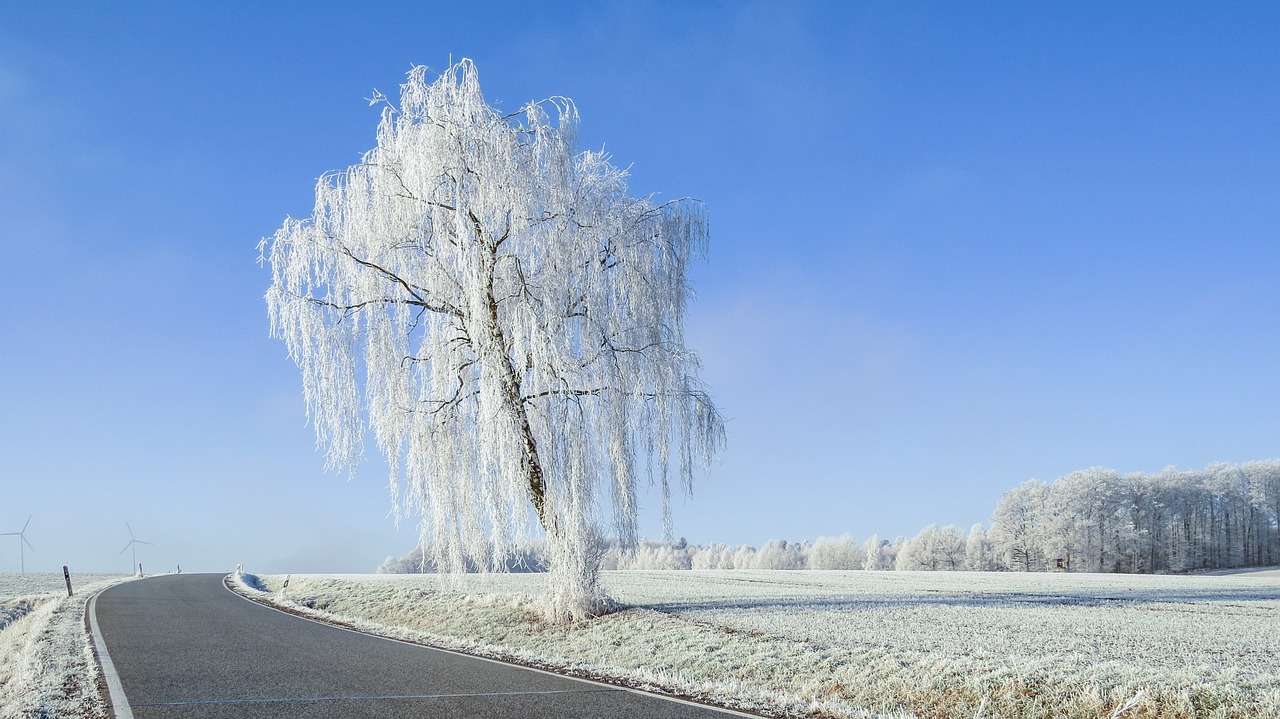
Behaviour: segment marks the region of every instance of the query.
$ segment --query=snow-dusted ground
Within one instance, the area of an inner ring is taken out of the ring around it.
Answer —
[[[64,580],[62,573],[28,573],[24,574],[0,572],[0,603],[17,599],[46,595],[54,596],[66,594]],[[73,590],[83,586],[94,585],[104,580],[124,576],[116,574],[85,574],[72,576]]]
[[[65,594],[65,583],[62,575],[54,573],[0,573],[0,631],[4,629],[35,609],[42,604]],[[120,575],[89,574],[73,578],[73,589],[77,586],[93,586],[100,582]]]
[[[96,589],[124,579],[119,575],[73,575],[74,598],[66,598],[62,574],[25,574],[0,574],[0,718],[21,717],[105,717],[106,713],[95,686],[99,671],[93,658],[83,621],[85,602]]]
[[[640,685],[776,715],[1107,717],[1124,708],[1123,717],[1280,717],[1280,579],[1263,575],[1191,576],[913,572],[646,571],[605,573],[612,596],[630,609],[571,627],[542,625],[535,608],[542,575],[473,575],[456,584],[432,575],[294,575],[281,597],[282,577],[263,577],[274,601],[369,630]]]
[[[1214,570],[1198,573],[1203,576],[1232,576],[1245,575],[1257,577],[1273,577],[1280,578],[1280,566],[1275,567],[1257,567]]]

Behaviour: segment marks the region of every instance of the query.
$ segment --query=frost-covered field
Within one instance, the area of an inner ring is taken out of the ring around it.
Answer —
[[[64,578],[61,574],[51,573],[0,573],[0,631],[12,624],[45,602],[65,594]],[[90,574],[76,577],[73,585],[90,586],[119,575]]]
[[[92,656],[83,626],[84,607],[88,596],[97,589],[124,578],[119,575],[73,575],[74,598],[66,598],[62,574],[25,574],[0,574],[0,717],[103,717],[105,712],[94,685],[98,670]]]
[[[47,594],[65,594],[64,577],[59,573],[29,573],[25,574],[9,573],[0,573],[0,602],[19,597]],[[73,588],[92,585],[104,580],[123,576],[115,574],[84,574],[72,576]]]
[[[781,715],[1087,717],[1251,717],[1280,716],[1280,578],[1267,576],[1162,576],[948,572],[671,571],[607,573],[605,581],[613,597],[630,609],[568,628],[540,624],[534,606],[542,575],[498,575],[465,578],[462,592],[431,575],[295,575],[280,602],[385,633],[646,686],[733,706]],[[267,587],[279,591],[283,577],[266,577]]]

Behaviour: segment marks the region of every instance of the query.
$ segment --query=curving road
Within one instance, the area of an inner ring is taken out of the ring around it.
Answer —
[[[115,706],[117,718],[275,718],[434,717],[534,718],[623,717],[639,719],[721,719],[734,714],[639,693],[347,631],[279,612],[238,597],[223,586],[222,575],[178,575],[157,577],[118,585],[101,593],[90,607],[109,658],[129,707]]]

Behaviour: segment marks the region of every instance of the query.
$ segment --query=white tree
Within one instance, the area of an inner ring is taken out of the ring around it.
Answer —
[[[991,571],[997,568],[993,548],[986,531],[981,523],[975,523],[971,528],[965,543],[965,565],[967,569],[975,571]]]
[[[901,546],[895,557],[891,566],[896,571],[906,571],[930,569],[927,563],[928,559],[922,546],[924,539],[918,534],[917,537],[906,540]],[[921,532],[921,534],[935,528],[931,525]]]
[[[863,568],[867,570],[882,570],[892,568],[892,563],[887,560],[885,552],[886,546],[886,542],[880,538],[878,534],[872,534],[864,543],[863,547],[864,555]]]
[[[1115,504],[1122,480],[1116,471],[1098,467],[1092,467],[1070,473],[1056,480],[1049,488],[1047,515],[1044,528],[1040,533],[1045,541],[1044,551],[1055,559],[1063,558],[1067,567],[1081,570],[1106,571],[1108,560],[1118,548],[1114,541],[1119,526]]]
[[[692,548],[691,568],[695,570],[711,570],[732,568],[732,549],[723,544],[714,544],[709,546]]]
[[[661,489],[663,517],[669,522],[669,465],[687,490],[699,463],[709,462],[724,440],[721,418],[698,380],[698,358],[684,345],[683,320],[688,293],[687,266],[706,241],[706,224],[699,204],[689,201],[658,202],[628,195],[627,174],[600,152],[574,150],[577,111],[570,100],[556,96],[505,115],[484,101],[473,64],[465,59],[429,81],[424,67],[412,68],[395,107],[385,98],[375,146],[355,165],[319,178],[312,217],[287,221],[262,248],[273,275],[267,298],[271,327],[301,371],[305,401],[328,466],[353,470],[361,454],[365,420],[389,465],[396,515],[418,514],[423,544],[436,567],[455,572],[469,565],[498,568],[538,520],[548,539],[551,575],[548,614],[558,620],[589,616],[604,606],[598,586],[599,483],[609,485],[613,526],[625,546],[636,542],[637,479],[646,473]]]
[[[1260,460],[1241,464],[1215,464],[1201,470],[1179,470],[1169,467],[1154,474],[1138,472],[1123,475],[1111,469],[1096,467],[1073,472],[1046,486],[1028,482],[1005,495],[997,509],[990,535],[1011,566],[1028,570],[1047,560],[1052,567],[1060,559],[1065,570],[1155,572],[1270,564],[1280,558],[1280,461]]]
[[[838,537],[818,537],[809,548],[808,559],[808,567],[812,569],[833,570],[854,570],[862,568],[864,559],[864,553],[851,536],[846,534]]]
[[[1270,531],[1270,537],[1263,536],[1261,543],[1266,547],[1262,555],[1268,564],[1280,561],[1280,462],[1273,460],[1247,462],[1242,468],[1249,481],[1253,500],[1259,507],[1263,526]],[[1266,516],[1270,514],[1270,522]]]
[[[751,569],[755,568],[756,556],[756,550],[749,545],[740,545],[733,555],[732,568],[737,569]]]
[[[898,536],[890,541],[886,540],[882,545],[882,551],[884,555],[883,563],[886,568],[894,568],[897,564],[897,559],[904,549],[907,543],[907,538],[902,536]]]
[[[802,545],[797,542],[789,542],[785,540],[770,540],[756,553],[754,568],[768,570],[796,570],[805,568],[806,560]]]
[[[964,569],[966,553],[966,538],[959,528],[952,525],[947,525],[942,527],[935,533],[932,548],[933,554],[939,558],[938,565],[946,570],[955,571]]]
[[[990,536],[995,546],[1008,566],[1030,572],[1041,564],[1041,523],[1044,515],[1043,508],[1047,491],[1044,484],[1036,480],[1030,480],[1003,494],[993,517]]]
[[[965,539],[958,529],[950,525],[942,527],[930,524],[914,537],[904,543],[896,559],[895,570],[958,570],[963,568],[965,553]]]

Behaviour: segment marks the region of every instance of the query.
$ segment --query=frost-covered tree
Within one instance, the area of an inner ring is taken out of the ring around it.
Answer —
[[[1118,546],[1115,540],[1120,522],[1116,509],[1117,497],[1120,490],[1121,476],[1113,470],[1097,467],[1074,471],[1058,479],[1049,488],[1048,507],[1050,511],[1044,528],[1039,534],[1046,539],[1045,551],[1056,558],[1064,558],[1066,565],[1073,569],[1092,571],[1109,571]]]
[[[895,567],[897,563],[897,559],[902,552],[908,540],[903,536],[896,536],[893,540],[885,542],[882,546],[882,550],[884,554],[884,565],[887,569]]]
[[[756,550],[749,545],[742,545],[734,552],[732,563],[734,569],[751,569],[755,568],[756,556]]]
[[[1084,541],[1079,503],[1082,499],[1069,491],[1063,491],[1056,482],[1046,488],[1042,498],[1035,540],[1038,544],[1037,553],[1056,568],[1060,560],[1064,569],[1069,571],[1080,566],[1080,562],[1084,557]]]
[[[851,536],[846,534],[838,537],[818,537],[809,548],[808,555],[808,565],[809,569],[834,570],[852,570],[861,569],[863,565],[864,553],[862,549]]]
[[[714,544],[703,547],[693,547],[691,553],[691,568],[695,570],[710,570],[733,569],[733,549],[725,544]]]
[[[891,568],[892,564],[888,559],[886,552],[887,542],[881,539],[878,534],[873,534],[864,542],[863,549],[864,555],[863,568],[867,570],[883,570]]]
[[[966,537],[961,530],[953,525],[947,525],[940,528],[934,536],[930,549],[933,556],[938,557],[940,567],[950,571],[955,571],[963,569],[965,564]]]
[[[690,550],[686,544],[643,541],[632,549],[614,544],[605,552],[602,562],[602,569],[621,570],[687,570],[693,568]]]
[[[1269,564],[1280,563],[1280,462],[1273,460],[1252,461],[1243,465],[1242,470],[1249,481],[1251,501],[1258,506],[1258,513],[1262,518],[1259,522],[1264,534],[1269,535],[1259,537],[1260,557],[1263,563]]]
[[[991,571],[997,569],[997,563],[995,558],[994,551],[986,530],[981,523],[975,523],[971,528],[966,539],[965,548],[965,568],[974,571]]]
[[[940,527],[931,524],[914,537],[904,543],[896,559],[895,570],[958,570],[964,568],[965,538],[955,526]]]
[[[931,525],[923,530],[915,537],[907,539],[901,546],[894,559],[892,566],[895,571],[926,570],[937,568],[929,565],[929,559],[923,546],[925,540],[921,535],[936,529],[936,525]]]
[[[1025,572],[1041,566],[1041,527],[1046,489],[1043,483],[1037,480],[1030,480],[1003,494],[993,517],[990,536],[1006,565]]]
[[[1027,569],[1045,561],[1053,568],[1059,559],[1069,571],[1142,572],[1178,571],[1271,564],[1280,559],[1280,461],[1262,460],[1241,464],[1216,464],[1199,471],[1168,468],[1156,473],[1122,473],[1098,467],[1073,472],[1048,485],[1025,485],[1004,496],[997,510],[990,536],[1014,568]]]
[[[378,574],[406,574],[435,573],[439,570],[432,559],[424,550],[420,544],[402,557],[388,556],[376,570]],[[547,567],[545,545],[540,542],[532,542],[520,547],[506,557],[502,571],[515,573],[545,572]],[[477,566],[467,566],[466,571],[477,572]]]
[[[794,570],[806,568],[806,558],[801,544],[797,542],[789,542],[785,540],[770,540],[756,554],[754,568],[766,570]]]
[[[707,226],[698,202],[660,202],[628,194],[627,173],[600,152],[575,150],[576,108],[570,100],[556,96],[505,114],[485,101],[472,62],[463,60],[429,81],[425,67],[412,68],[397,105],[375,94],[383,107],[374,145],[357,164],[319,178],[311,217],[287,221],[263,247],[273,278],[266,296],[273,336],[282,338],[302,374],[305,401],[329,467],[355,469],[367,425],[390,466],[395,511],[420,516],[422,543],[433,565],[452,572],[473,566],[498,568],[537,521],[548,539],[551,573],[548,613],[558,620],[592,615],[603,607],[597,581],[602,485],[615,532],[626,546],[635,543],[638,481],[646,475],[660,488],[665,519],[671,482],[690,488],[697,464],[709,462],[724,440],[722,420],[698,379],[698,360],[685,344],[683,321],[689,289],[687,267],[706,242]]]

